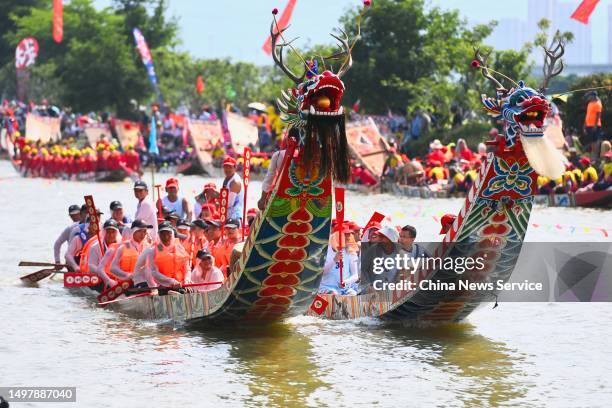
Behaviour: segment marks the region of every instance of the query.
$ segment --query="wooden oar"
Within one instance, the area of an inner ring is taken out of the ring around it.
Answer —
[[[30,283],[32,284],[44,279],[48,277],[57,272],[55,269],[44,269],[37,271],[24,276],[20,277],[20,280],[26,283]]]
[[[103,304],[115,299],[126,292],[134,283],[130,280],[126,281],[123,281],[101,293],[97,298],[99,303]],[[173,289],[172,287],[156,286],[157,287],[139,288],[133,288],[129,290],[132,292],[147,292],[152,290],[165,289]],[[189,284],[181,285],[181,288],[200,286],[213,285],[217,284],[221,284],[224,282],[210,282],[206,283]]]
[[[19,266],[40,267],[65,267],[68,265],[64,264],[60,264],[45,262],[26,261],[22,261],[17,265]]]

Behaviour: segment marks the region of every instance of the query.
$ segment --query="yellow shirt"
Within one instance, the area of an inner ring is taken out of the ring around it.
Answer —
[[[537,181],[537,183],[538,187],[542,187],[546,185],[550,182],[550,179],[548,177],[542,176],[538,176]]]
[[[592,182],[594,183],[598,181],[598,175],[596,170],[591,166],[589,166],[589,167],[585,169],[582,175],[582,181],[585,182]]]
[[[428,176],[431,178],[435,178],[436,180],[440,180],[444,179],[444,169],[441,167],[433,167],[429,172]]]
[[[603,168],[604,176],[606,179],[612,175],[612,162],[604,164]]]

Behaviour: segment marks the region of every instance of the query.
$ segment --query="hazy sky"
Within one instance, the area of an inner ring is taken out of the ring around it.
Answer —
[[[169,12],[180,20],[181,48],[200,58],[217,58],[230,57],[234,60],[240,60],[263,64],[271,63],[271,59],[260,49],[268,35],[271,21],[271,10],[275,7],[282,11],[288,0],[169,0]],[[288,36],[301,36],[299,41],[315,43],[329,42],[328,32],[338,24],[338,19],[348,7],[362,4],[362,0],[298,0],[293,16]],[[516,18],[527,19],[527,0],[496,1],[488,0],[429,0],[430,4],[449,9],[457,9],[471,22],[482,22],[503,18]],[[602,0],[591,17],[591,24],[593,32],[593,62],[598,63],[607,62],[607,24],[608,10],[612,0]],[[103,7],[111,5],[111,0],[95,0],[96,6]],[[581,0],[567,0],[578,5]]]

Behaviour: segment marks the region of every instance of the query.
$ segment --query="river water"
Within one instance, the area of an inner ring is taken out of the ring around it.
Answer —
[[[33,269],[15,267],[20,260],[52,260],[52,242],[69,221],[66,212],[68,204],[81,203],[84,194],[92,194],[99,208],[107,212],[109,201],[119,199],[131,214],[136,209],[130,183],[98,184],[19,178],[7,162],[0,162],[0,225],[4,230],[0,253],[0,386],[77,386],[77,403],[52,404],[56,407],[103,407],[274,406],[291,407],[314,406],[441,406],[609,407],[612,400],[612,304],[504,303],[494,310],[488,304],[476,311],[463,323],[441,328],[419,329],[390,326],[371,319],[354,322],[332,322],[301,316],[265,329],[224,327],[195,330],[134,320],[120,314],[96,308],[89,299],[69,294],[58,281],[43,280],[38,287],[23,287],[17,277]],[[418,240],[437,240],[439,214],[458,211],[463,200],[428,200],[400,198],[389,196],[347,194],[347,215],[363,225],[374,209],[389,215],[396,224],[412,223],[418,230]],[[610,211],[535,207],[527,241],[607,241],[612,230]],[[190,196],[208,180],[198,177],[181,177],[181,191]],[[253,205],[260,190],[260,183],[251,182],[249,202]],[[48,406],[43,404],[14,403],[10,406]],[[169,176],[157,174],[156,183]]]

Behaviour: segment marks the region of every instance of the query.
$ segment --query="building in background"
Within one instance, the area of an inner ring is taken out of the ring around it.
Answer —
[[[500,50],[510,50],[508,49],[518,50],[522,48],[526,42],[532,40],[526,34],[526,25],[525,21],[515,18],[510,19],[502,19],[498,20],[498,24],[493,31],[490,36],[486,39],[486,43]]]

